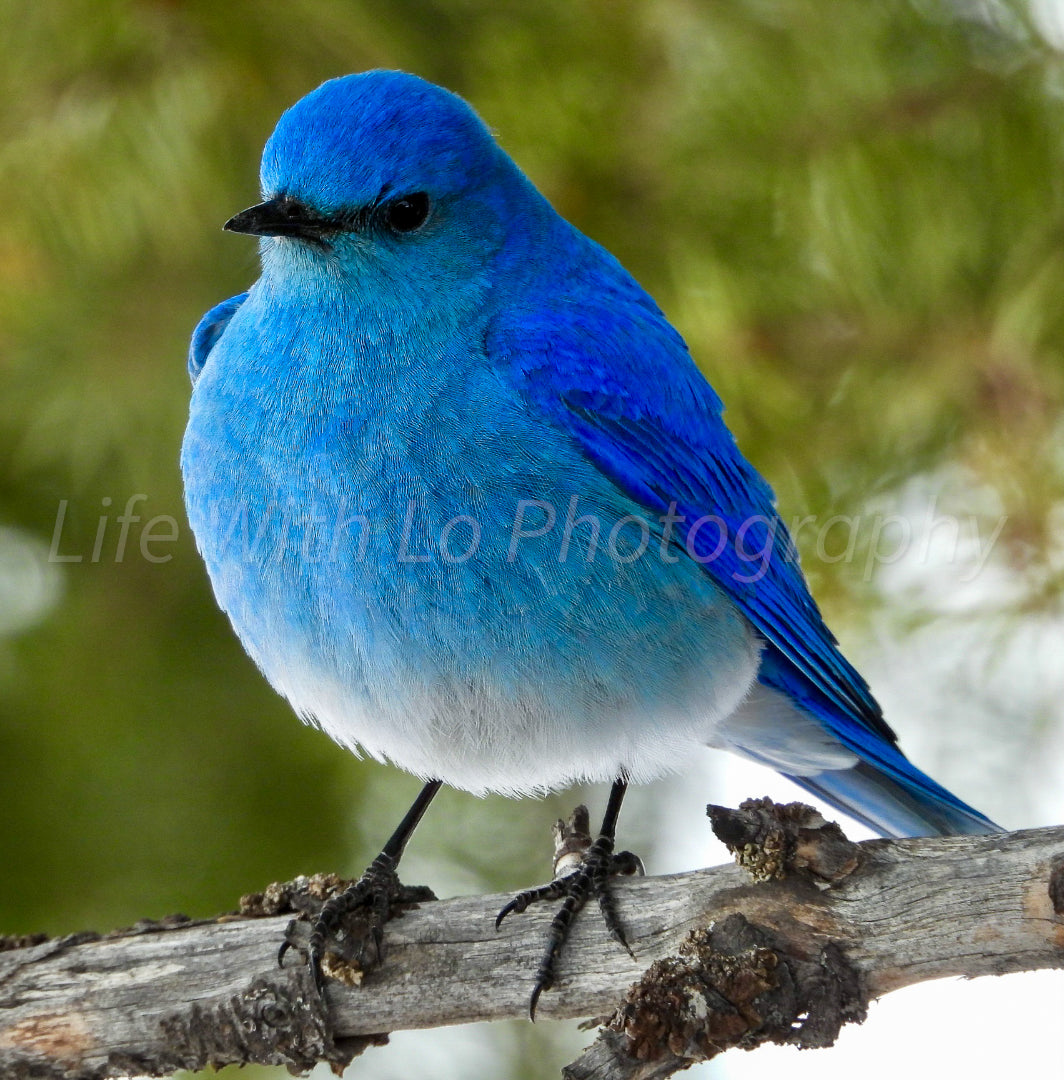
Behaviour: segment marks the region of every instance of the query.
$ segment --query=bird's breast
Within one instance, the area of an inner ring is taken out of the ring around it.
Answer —
[[[532,417],[490,368],[466,347],[440,350],[433,367],[388,365],[388,378],[371,376],[362,356],[317,355],[314,363],[328,372],[285,369],[273,382],[226,375],[223,361],[255,369],[246,349],[235,357],[211,355],[196,389],[183,455],[189,515],[218,599],[252,656],[278,691],[341,743],[471,790],[531,791],[579,779],[608,779],[624,768],[638,779],[679,766],[691,744],[702,742],[744,696],[757,671],[758,645],[744,618],[703,569],[670,544],[661,521],[626,498],[556,430]]]

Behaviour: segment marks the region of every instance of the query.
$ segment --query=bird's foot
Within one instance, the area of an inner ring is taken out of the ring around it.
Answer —
[[[403,886],[396,873],[396,860],[383,853],[373,861],[360,878],[342,892],[327,899],[316,916],[310,917],[311,931],[305,946],[294,940],[296,921],[290,923],[278,954],[279,965],[290,947],[297,948],[306,958],[319,996],[323,996],[326,975],[351,985],[359,983],[363,975],[378,965],[383,957],[383,925],[403,907],[436,898],[429,888],[422,886]]]
[[[556,848],[555,879],[548,884],[520,892],[500,911],[496,919],[496,930],[508,915],[523,912],[532,904],[546,900],[563,900],[549,927],[547,945],[538,968],[529,1006],[529,1016],[534,1021],[540,995],[553,986],[557,961],[563,950],[576,916],[592,895],[596,898],[606,927],[612,937],[635,959],[623,932],[609,885],[611,876],[644,873],[642,861],[630,851],[614,853],[614,837],[604,833],[592,841],[588,826],[587,807],[579,806],[568,823],[559,821],[555,827]],[[575,869],[562,873],[563,868],[575,864]]]

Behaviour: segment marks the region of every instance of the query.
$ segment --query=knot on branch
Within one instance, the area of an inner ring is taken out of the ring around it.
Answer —
[[[574,808],[568,819],[557,819],[552,828],[554,847],[553,876],[557,878],[578,869],[595,838],[590,831],[590,821],[588,808],[582,804]],[[613,853],[610,868],[611,875],[645,875],[645,868],[639,856],[629,850]]]
[[[238,913],[242,916],[256,918],[270,917],[284,914],[315,915],[327,900],[345,891],[353,882],[332,872],[309,875],[301,875],[287,882],[273,882],[261,892],[247,894],[241,897]]]
[[[384,1045],[388,1035],[373,1035],[357,1038],[333,1039],[320,999],[307,987],[296,987],[284,981],[257,978],[246,991],[212,1008],[193,1004],[190,1010],[163,1019],[160,1025],[173,1058],[165,1063],[168,1071],[253,1063],[284,1065],[292,1074],[304,1073],[320,1062],[327,1061],[338,1076],[352,1059],[371,1045]]]
[[[593,841],[590,829],[590,819],[587,805],[581,804],[574,808],[568,819],[557,819],[552,828],[554,847],[554,857],[553,872],[555,878],[579,867],[583,858]]]
[[[755,881],[783,880],[792,872],[805,874],[821,884],[835,883],[853,872],[859,864],[859,845],[848,840],[837,823],[826,821],[815,808],[799,802],[779,805],[768,798],[745,800],[738,809],[711,805],[706,808],[714,833],[729,848],[739,865],[745,868]]]
[[[844,1023],[863,1021],[867,1007],[858,976],[835,946],[827,945],[814,956],[796,955],[784,938],[735,914],[716,926],[692,932],[675,957],[658,960],[631,989],[594,1046],[566,1071],[567,1080],[587,1080],[592,1077],[643,1078],[663,1076],[734,1047],[751,1049],[767,1041],[806,1048],[831,1046]]]
[[[611,1030],[626,1034],[629,1054],[641,1060],[654,1060],[665,1055],[696,1060],[712,1057],[726,1046],[739,1045],[747,1035],[761,1027],[762,1019],[755,1004],[761,996],[777,987],[778,954],[763,945],[751,944],[727,952],[714,950],[712,930],[693,931],[676,955],[655,962],[638,983],[633,985],[608,1025]]]

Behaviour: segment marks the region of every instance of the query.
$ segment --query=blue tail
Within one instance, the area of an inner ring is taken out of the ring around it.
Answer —
[[[984,834],[1003,831],[986,817],[961,801],[914,767],[897,751],[908,774],[904,783],[866,761],[861,761],[851,768],[820,773],[814,776],[787,776],[793,781],[830,804],[850,815],[881,835],[895,837],[964,834]]]
[[[821,692],[813,682],[787,662],[771,645],[763,653],[759,684],[724,735],[727,743],[742,753],[771,766],[807,790],[886,837],[991,833],[1003,830],[915,767],[897,746],[896,736],[886,723],[869,693],[864,709],[848,708]]]

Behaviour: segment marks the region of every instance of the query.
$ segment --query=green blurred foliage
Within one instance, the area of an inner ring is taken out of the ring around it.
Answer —
[[[1045,572],[1062,491],[1061,404],[1064,399],[1064,69],[1019,4],[828,0],[540,0],[395,0],[391,2],[146,0],[0,2],[0,205],[0,525],[0,604],[19,605],[32,578],[59,598],[38,620],[0,635],[0,932],[99,930],[180,909],[199,916],[233,907],[239,894],[302,871],[359,868],[418,785],[394,771],[360,763],[297,724],[245,657],[214,602],[183,517],[177,459],[188,395],[185,343],[201,312],[254,278],[254,245],[219,231],[224,219],[257,198],[257,154],[281,110],[327,77],[380,65],[412,70],[468,97],[561,212],[617,254],[660,300],[721,394],[742,447],[774,483],[785,515],[851,513],[917,474],[955,463],[995,491],[1008,518],[1004,539],[1017,569],[1046,582],[1035,602],[1059,605],[1060,580]],[[457,864],[467,889],[508,888],[543,876],[547,824],[572,797],[538,808],[450,793],[427,827],[438,861]],[[845,623],[869,598],[856,567],[817,567],[806,551],[807,570],[834,623]],[[179,522],[178,542],[146,545],[167,562],[149,562],[139,547],[144,520],[161,514]],[[135,493],[145,494],[119,561],[117,515]],[[59,552],[82,561],[47,561],[60,504],[67,508]],[[98,560],[91,559],[101,514],[108,517]]]

